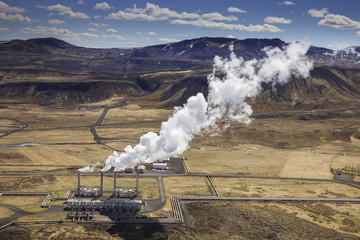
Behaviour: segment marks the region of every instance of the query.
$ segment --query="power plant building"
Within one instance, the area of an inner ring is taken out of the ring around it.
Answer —
[[[161,170],[166,170],[167,168],[167,163],[153,163],[152,165],[152,169]]]
[[[96,211],[107,212],[115,221],[134,218],[138,212],[142,209],[143,205],[143,201],[139,199],[135,199],[138,195],[138,188],[139,180],[137,176],[136,180],[136,189],[126,189],[122,187],[118,187],[116,184],[117,177],[115,172],[114,175],[114,187],[112,196],[110,197],[103,196],[104,191],[103,188],[103,174],[101,171],[100,186],[95,186],[100,188],[100,190],[94,187],[81,186],[80,181],[80,171],[78,174],[78,186],[75,197],[67,199],[67,208],[71,211],[68,216],[76,214],[86,216],[92,211]]]

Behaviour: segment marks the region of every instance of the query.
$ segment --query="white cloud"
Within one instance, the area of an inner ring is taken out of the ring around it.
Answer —
[[[318,24],[319,25],[327,26],[339,29],[360,29],[360,22],[356,21],[353,20],[347,17],[342,15],[329,14],[325,16],[325,18],[319,21]]]
[[[106,17],[107,19],[126,20],[141,20],[150,21],[163,20],[167,20],[171,18],[186,19],[193,19],[200,18],[200,15],[195,13],[189,13],[185,12],[179,13],[175,11],[171,10],[167,8],[162,8],[157,5],[151,3],[147,3],[145,8],[137,8],[135,4],[133,8],[126,8],[125,11],[121,11],[121,10],[116,13],[112,13]]]
[[[83,0],[79,0],[76,4],[80,5],[84,4],[84,1]]]
[[[88,28],[88,31],[96,32],[96,29],[92,28]]]
[[[29,23],[34,22],[33,20],[28,17],[24,16],[20,14],[7,14],[3,12],[0,12],[0,20],[11,21],[24,22]]]
[[[81,33],[75,33],[65,28],[48,27],[38,26],[35,28],[29,28],[27,27],[20,30],[21,33],[31,34],[49,36],[65,36],[74,38],[86,37],[99,38],[99,35],[90,33],[85,33],[87,32]]]
[[[257,25],[251,25],[247,26],[239,24],[228,24],[220,22],[206,21],[208,20],[198,19],[193,21],[183,20],[178,19],[170,22],[171,24],[188,25],[196,26],[201,27],[216,28],[228,30],[235,30],[253,32],[279,32],[284,31],[277,27],[269,24]]]
[[[280,5],[284,5],[288,6],[295,5],[295,3],[291,1],[282,1],[284,2],[279,2]]]
[[[105,34],[104,33],[103,38],[107,39],[108,38],[114,38],[118,40],[126,40],[126,38],[122,36],[118,35],[110,34]]]
[[[61,20],[48,20],[48,24],[56,25],[60,25],[65,23],[65,21]]]
[[[104,3],[97,3],[94,7],[94,9],[103,10],[108,10],[112,8],[107,2],[102,2]]]
[[[137,34],[141,35],[142,33],[143,32],[138,32],[135,34]]]
[[[160,20],[155,17],[147,15],[148,14],[136,13],[137,14],[121,11],[121,10],[116,13],[112,13],[106,17],[106,19],[117,20],[138,20],[153,21]],[[162,19],[165,20],[167,19]]]
[[[6,31],[10,32],[10,29],[4,27],[0,27],[0,31]]]
[[[117,31],[117,30],[110,28],[111,29],[106,29],[106,32],[111,32],[116,33]]]
[[[55,4],[57,5],[51,5],[46,7],[46,6],[37,5],[36,7],[41,8],[43,8],[50,11],[56,11],[60,12],[65,11],[70,11],[71,9],[72,8],[59,4]]]
[[[278,23],[283,24],[289,24],[293,21],[292,20],[279,17],[277,17],[269,16],[265,18],[264,21],[264,22],[269,23],[278,24],[276,23],[280,24]]]
[[[224,16],[217,12],[212,12],[214,13],[210,13],[201,15],[201,18],[207,20],[212,21],[216,20],[221,21],[237,21],[238,19],[237,17],[233,16]]]
[[[228,35],[225,37],[230,38],[236,38],[232,35]]]
[[[95,38],[99,38],[99,35],[91,33],[85,33],[87,32],[83,33],[77,33],[81,36],[90,37]]]
[[[91,18],[84,13],[80,12],[74,12],[70,10],[71,11],[64,11],[59,13],[59,15],[64,16],[70,18],[83,19],[87,19]]]
[[[148,32],[148,35],[152,35],[156,36],[157,34],[154,32]]]
[[[228,10],[228,12],[235,13],[247,13],[247,11],[234,7],[230,7],[226,10]]]
[[[39,8],[43,8],[50,11],[55,11],[59,12],[59,15],[64,16],[70,18],[83,19],[87,19],[91,18],[84,13],[80,12],[73,12],[71,8],[60,4],[55,4],[57,5],[44,6],[38,5],[35,7]]]
[[[311,9],[308,11],[308,14],[312,17],[322,18],[323,17],[328,13],[328,9],[326,8],[322,8],[321,10]]]
[[[100,19],[102,17],[100,15],[96,15],[92,18],[96,19]]]
[[[96,27],[102,27],[110,25],[108,24],[101,24],[93,22],[90,22],[90,25],[92,25]]]
[[[175,39],[163,38],[158,39],[163,42],[179,42],[180,40]]]
[[[360,31],[358,31],[357,33],[357,37],[358,35],[360,38]]]
[[[0,12],[7,13],[22,13],[26,11],[24,8],[12,7],[7,4],[4,2],[0,1]]]

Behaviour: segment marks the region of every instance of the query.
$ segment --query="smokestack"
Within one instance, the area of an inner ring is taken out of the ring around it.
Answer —
[[[81,187],[80,182],[80,171],[78,171],[78,185],[76,193],[77,196],[80,196],[80,185]]]
[[[101,170],[101,172],[100,187],[99,196],[103,196],[103,173]]]
[[[114,172],[114,186],[113,193],[113,197],[116,197],[116,172]]]
[[[139,181],[139,172],[137,172],[136,183],[136,190],[135,191],[136,195],[138,195]]]

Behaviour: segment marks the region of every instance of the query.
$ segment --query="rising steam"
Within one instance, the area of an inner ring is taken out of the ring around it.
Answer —
[[[182,107],[175,107],[174,113],[167,121],[162,123],[160,133],[149,132],[141,137],[139,144],[134,147],[128,146],[124,149],[125,153],[118,154],[116,151],[106,159],[105,165],[102,171],[107,171],[113,166],[116,172],[130,166],[134,166],[140,163],[150,163],[163,158],[175,156],[181,154],[189,148],[189,143],[193,139],[194,135],[198,134],[203,130],[209,130],[215,128],[219,119],[223,118],[247,124],[251,122],[252,107],[245,102],[246,98],[255,97],[261,88],[261,83],[283,84],[287,82],[292,75],[297,76],[308,77],[312,66],[312,62],[308,60],[305,55],[309,47],[308,44],[295,42],[288,45],[282,50],[278,48],[265,48],[264,51],[266,55],[263,59],[246,61],[240,57],[238,58],[233,51],[228,59],[224,59],[217,56],[214,59],[213,73],[208,76],[209,89],[207,101],[201,92],[191,97],[190,97]],[[222,77],[218,77],[218,72],[222,73]]]

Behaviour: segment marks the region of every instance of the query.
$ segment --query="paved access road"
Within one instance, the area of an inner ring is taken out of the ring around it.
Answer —
[[[206,196],[179,196],[178,199],[183,200],[195,200],[199,201],[208,200],[212,200],[210,201],[217,200],[238,201],[296,201],[317,202],[345,202],[360,203],[360,198],[283,198],[261,197],[226,197]]]

